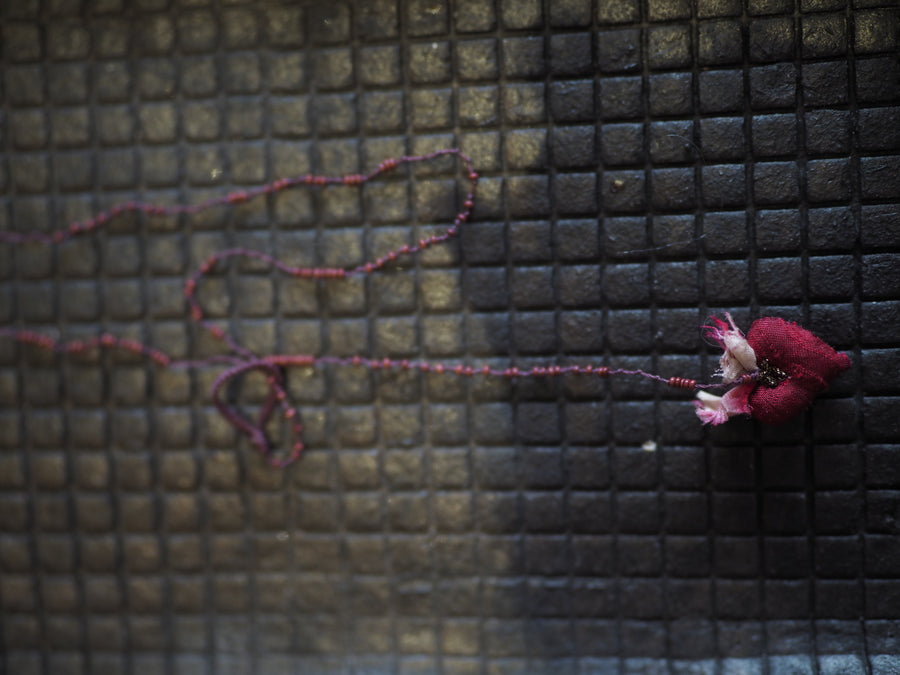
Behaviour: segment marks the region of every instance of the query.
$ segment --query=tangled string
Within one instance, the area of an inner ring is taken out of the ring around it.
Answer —
[[[475,203],[478,175],[471,159],[458,149],[452,148],[421,155],[386,159],[371,173],[339,176],[306,175],[281,179],[252,189],[233,192],[192,205],[162,205],[133,201],[125,202],[82,222],[73,222],[65,228],[51,233],[1,231],[0,242],[16,245],[32,242],[59,245],[75,237],[95,232],[117,217],[130,213],[141,213],[151,216],[193,215],[218,206],[232,206],[298,186],[320,187],[338,186],[358,187],[403,165],[430,161],[447,156],[456,157],[462,164],[469,187],[461,209],[444,232],[420,239],[416,244],[402,246],[380,257],[351,268],[331,267],[293,267],[266,253],[244,248],[230,248],[211,255],[185,283],[184,294],[189,306],[191,319],[227,348],[228,353],[199,360],[176,360],[160,350],[143,343],[106,333],[87,340],[65,341],[27,330],[0,328],[0,335],[58,353],[80,354],[97,349],[123,350],[142,355],[164,368],[185,368],[224,367],[212,385],[212,399],[225,420],[248,438],[250,442],[274,467],[285,467],[300,458],[305,448],[302,438],[303,428],[298,410],[290,401],[286,387],[287,368],[321,365],[354,366],[372,370],[413,370],[425,373],[444,373],[467,377],[557,377],[568,374],[602,377],[613,375],[632,375],[656,380],[678,389],[715,388],[720,384],[698,385],[696,380],[680,377],[666,378],[639,370],[614,369],[604,366],[540,366],[523,370],[514,366],[502,369],[454,364],[356,356],[346,358],[314,354],[291,355],[281,354],[259,355],[240,344],[230,332],[208,318],[197,297],[199,287],[210,273],[235,258],[248,258],[262,261],[286,275],[302,279],[337,280],[374,274],[401,258],[414,255],[458,236],[462,224],[470,220]],[[259,372],[266,377],[269,392],[256,417],[250,418],[224,400],[223,391],[230,382],[250,372]],[[265,430],[277,410],[290,425],[292,439],[289,453],[275,453]]]

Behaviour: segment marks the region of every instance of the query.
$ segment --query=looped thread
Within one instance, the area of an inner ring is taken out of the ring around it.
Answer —
[[[0,335],[62,354],[83,354],[95,349],[120,350],[144,356],[164,368],[199,368],[211,366],[225,366],[212,385],[212,399],[221,416],[248,440],[273,466],[284,467],[300,458],[305,448],[302,438],[303,428],[298,410],[290,401],[286,386],[286,368],[309,367],[321,364],[382,370],[417,370],[422,373],[451,374],[462,377],[553,378],[571,375],[589,375],[600,378],[621,375],[639,376],[661,382],[678,389],[706,389],[722,386],[717,384],[698,385],[696,380],[683,377],[666,378],[640,370],[614,369],[607,366],[551,365],[523,369],[514,365],[504,368],[390,359],[375,359],[359,356],[344,358],[321,355],[259,355],[239,343],[229,331],[208,318],[198,298],[199,290],[206,277],[219,267],[235,258],[248,258],[260,261],[290,277],[320,280],[338,280],[373,274],[405,256],[415,255],[458,236],[462,224],[471,221],[479,176],[471,159],[459,149],[451,148],[420,155],[385,159],[371,173],[340,176],[307,175],[279,179],[265,185],[245,190],[239,190],[192,205],[158,205],[132,200],[113,207],[85,221],[73,222],[66,228],[50,233],[0,231],[0,242],[16,245],[31,242],[59,245],[74,237],[95,232],[115,218],[128,213],[141,213],[151,216],[193,215],[218,206],[234,206],[297,186],[321,187],[338,185],[358,187],[403,165],[429,161],[452,155],[462,162],[469,188],[461,209],[447,230],[399,247],[375,259],[350,268],[324,267],[293,267],[264,252],[242,248],[225,249],[210,255],[185,282],[184,293],[191,319],[217,340],[225,344],[231,353],[197,360],[175,360],[160,350],[139,342],[105,333],[89,340],[64,341],[30,331],[0,328]],[[253,420],[225,400],[223,391],[232,382],[253,371],[265,376],[269,392],[259,412]],[[289,453],[277,457],[264,430],[279,410],[293,437]]]

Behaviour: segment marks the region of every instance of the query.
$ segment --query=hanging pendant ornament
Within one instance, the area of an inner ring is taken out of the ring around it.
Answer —
[[[704,327],[705,335],[719,344],[724,350],[717,373],[725,385],[733,385],[722,397],[699,391],[695,404],[698,417],[706,424],[719,425],[736,415],[749,415],[765,424],[778,425],[786,423],[808,408],[815,397],[827,389],[835,377],[850,368],[851,363],[847,354],[838,352],[814,334],[795,323],[774,317],[764,317],[753,323],[746,337],[735,324],[730,314],[726,314],[727,322],[713,317],[714,325]]]
[[[222,368],[212,387],[212,399],[223,418],[245,437],[273,466],[284,467],[299,458],[305,449],[299,411],[289,398],[286,377],[286,368],[351,367],[377,371],[414,371],[450,376],[519,379],[533,378],[634,376],[649,379],[677,389],[697,391],[697,414],[705,424],[722,424],[732,416],[746,414],[768,424],[781,424],[803,411],[834,377],[850,367],[850,359],[798,325],[776,318],[762,318],[753,324],[746,338],[728,314],[705,328],[706,335],[725,349],[720,361],[721,383],[698,384],[696,379],[681,376],[665,377],[643,371],[599,365],[547,365],[521,369],[513,364],[505,368],[362,356],[344,357],[308,354],[257,354],[241,344],[234,335],[206,315],[197,293],[205,278],[237,257],[255,259],[293,278],[338,282],[351,277],[363,277],[377,273],[404,257],[413,256],[459,235],[460,227],[471,219],[479,176],[470,158],[457,149],[445,149],[422,155],[383,160],[371,173],[340,176],[306,175],[282,179],[245,191],[237,191],[193,205],[166,206],[130,201],[53,233],[21,233],[0,230],[0,242],[15,245],[34,243],[59,245],[75,237],[93,233],[125,213],[142,213],[150,217],[195,214],[218,206],[232,206],[298,186],[317,188],[329,186],[359,187],[402,166],[452,156],[461,161],[469,187],[461,210],[443,233],[430,235],[354,267],[294,267],[266,253],[242,248],[225,249],[210,256],[185,283],[184,292],[192,320],[225,346],[227,353],[198,360],[176,360],[161,350],[144,343],[105,333],[85,340],[65,341],[27,330],[0,327],[0,336],[61,354],[78,355],[101,349],[133,352],[167,369]],[[269,389],[267,398],[254,419],[249,417],[222,397],[226,385],[252,371],[265,375]],[[276,454],[264,429],[278,411],[289,426],[293,441],[285,455]],[[723,396],[712,395],[708,391],[728,388]]]

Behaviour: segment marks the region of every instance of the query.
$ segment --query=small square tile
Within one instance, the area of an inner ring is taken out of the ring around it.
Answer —
[[[712,70],[699,73],[699,96],[701,112],[709,113],[741,111],[745,105],[743,94],[743,76],[739,71],[719,70]]]
[[[888,9],[862,10],[854,14],[854,50],[856,54],[896,52],[900,39],[898,24],[899,19],[897,7]]]
[[[795,105],[797,93],[796,86],[796,70],[793,64],[787,63],[751,68],[750,73],[750,99],[751,105],[754,109],[791,107]]]
[[[670,73],[650,76],[649,88],[650,112],[654,115],[682,115],[691,113],[693,109],[692,84],[692,75],[688,73]]]
[[[698,29],[698,58],[700,63],[707,66],[734,64],[739,63],[742,58],[742,47],[741,22],[733,20],[700,21]]]
[[[758,63],[764,63],[790,60],[793,55],[795,41],[794,36],[794,26],[792,17],[752,19],[749,25],[749,54],[751,61]]]
[[[847,49],[847,28],[845,16],[839,14],[815,14],[802,17],[801,21],[802,39],[802,56],[811,58],[839,56],[845,54]]]
[[[659,70],[666,70],[684,67],[690,64],[691,60],[692,43],[690,27],[685,25],[667,24],[660,26],[652,26],[647,29],[648,61],[651,68]]]
[[[754,156],[759,157],[771,157],[789,155],[794,155],[797,150],[797,124],[793,115],[782,114],[756,116],[752,119],[751,132]]]

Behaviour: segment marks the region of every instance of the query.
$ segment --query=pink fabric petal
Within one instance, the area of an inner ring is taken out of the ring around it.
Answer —
[[[722,397],[711,395],[705,392],[700,392],[695,403],[696,413],[701,421],[705,424],[718,425],[727,422],[730,417],[742,414],[750,414],[749,398],[756,386],[753,382],[732,388]]]
[[[789,379],[772,388],[760,386],[752,398],[752,413],[753,417],[767,424],[774,425],[779,425],[787,423],[812,404],[813,396],[799,380]]]
[[[760,386],[752,393],[749,401],[753,417],[765,423],[776,425],[785,423],[806,409],[817,395],[825,391],[836,376],[850,368],[850,359],[845,353],[840,353],[809,331],[795,323],[771,316],[755,321],[748,334],[748,341],[761,359],[784,372],[788,377],[774,387]]]
[[[695,401],[696,414],[703,424],[718,425],[728,422],[729,416],[721,406],[715,408],[709,407],[700,401]]]
[[[757,384],[751,382],[730,389],[722,398],[722,406],[730,416],[741,414],[751,414],[751,409],[749,399]]]
[[[757,371],[757,364],[755,352],[744,335],[736,325],[730,314],[726,313],[727,322],[715,317],[711,317],[715,325],[705,326],[705,336],[717,342],[722,348],[724,353],[720,359],[718,373],[726,384],[739,380],[743,375]]]
[[[704,336],[716,342],[724,349],[725,344],[724,340],[724,336],[729,327],[728,323],[714,316],[711,318],[715,325],[704,326]]]

